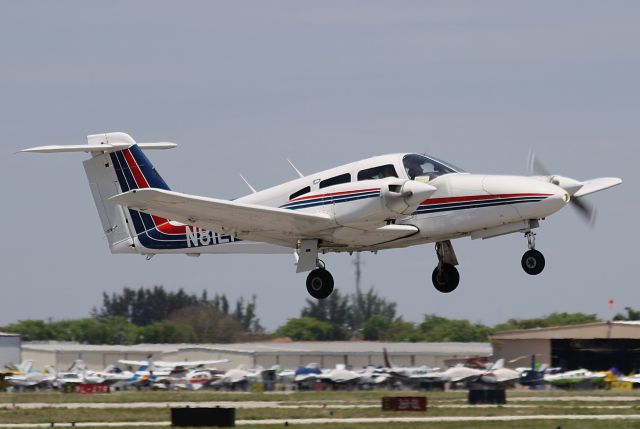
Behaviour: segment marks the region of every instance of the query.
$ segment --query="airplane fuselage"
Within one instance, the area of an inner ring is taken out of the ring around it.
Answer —
[[[136,253],[150,256],[163,253],[174,253],[198,256],[203,253],[294,253],[297,272],[309,271],[306,282],[307,290],[313,298],[324,299],[332,293],[335,281],[317,254],[329,252],[375,251],[434,242],[438,263],[432,274],[432,282],[438,291],[449,294],[459,284],[458,261],[450,240],[461,237],[488,238],[518,232],[524,233],[529,243],[520,263],[527,274],[534,275],[541,273],[545,265],[544,257],[535,247],[535,235],[531,230],[539,226],[539,221],[556,212],[572,201],[580,214],[592,221],[595,211],[581,197],[618,185],[623,181],[613,176],[580,181],[546,172],[541,163],[531,157],[531,165],[545,175],[531,177],[467,173],[445,162],[429,156],[412,153],[400,153],[372,157],[312,174],[257,192],[232,201],[173,192],[141,149],[168,149],[176,146],[170,143],[136,143],[128,134],[116,132],[88,136],[88,145],[47,146],[25,149],[26,153],[87,152],[92,156],[83,163],[105,235],[112,253]]]
[[[407,214],[400,214],[387,210],[385,191],[396,178],[386,178],[370,180],[354,180],[341,184],[320,188],[320,184],[325,180],[348,174],[353,178],[357,178],[360,171],[380,165],[393,164],[400,180],[408,179],[401,162],[404,154],[377,157],[327,170],[301,178],[239,198],[238,202],[273,206],[327,216],[335,221],[336,232],[331,239],[326,239],[321,246],[326,251],[373,250],[408,246],[469,236],[480,238],[527,230],[537,226],[537,221],[558,211],[568,203],[570,197],[564,189],[536,177],[470,174],[454,172],[438,176],[428,181],[436,190]],[[368,241],[366,236],[374,224],[384,225],[388,224],[412,226],[416,229],[398,237],[377,236]],[[307,187],[309,192],[289,198]]]

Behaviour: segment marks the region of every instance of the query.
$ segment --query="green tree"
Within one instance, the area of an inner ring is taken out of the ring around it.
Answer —
[[[640,320],[640,311],[638,310],[634,310],[633,308],[629,307],[625,307],[625,311],[627,312],[627,315],[622,315],[624,314],[619,313],[614,316],[613,320],[618,321],[635,321]]]
[[[402,318],[397,318],[391,323],[387,332],[384,338],[385,341],[404,342],[414,342],[423,341],[423,337],[422,333],[415,323],[403,320]]]
[[[140,328],[139,333],[138,341],[146,343],[182,343],[197,342],[198,339],[191,326],[184,324],[167,321],[155,322]]]
[[[288,337],[295,341],[317,341],[330,340],[333,333],[333,328],[331,324],[327,322],[321,321],[311,317],[302,317],[298,318],[291,318],[273,334],[277,337]]]
[[[376,318],[378,325],[384,318],[389,324],[395,318],[396,310],[396,303],[387,302],[384,298],[380,297],[375,291],[372,286],[366,293],[362,293],[360,289],[357,289],[355,294],[351,298],[350,306],[352,310],[348,312],[351,316],[350,325],[353,331],[363,329],[372,318]]]
[[[99,342],[90,342],[94,344],[98,343],[105,344],[131,345],[139,342],[139,328],[122,316],[109,316],[103,323],[104,331],[104,339]]]
[[[488,341],[488,335],[492,329],[482,324],[472,324],[467,320],[448,319],[435,315],[426,314],[420,326],[420,330],[424,341],[437,342],[444,342],[448,341],[457,342],[484,342]]]
[[[374,314],[366,320],[361,329],[363,339],[367,341],[378,341],[386,339],[391,326],[391,320],[387,317],[378,314]]]
[[[15,323],[11,324],[3,328],[3,331],[20,334],[25,341],[43,341],[55,339],[55,334],[50,325],[42,320],[22,320]]]
[[[523,319],[509,319],[507,322],[494,326],[493,330],[494,332],[510,330],[515,330],[539,328],[581,324],[598,322],[599,320],[595,314],[575,313],[565,313],[567,312],[557,313],[555,312],[539,318]]]
[[[245,305],[242,297],[236,301],[236,309],[233,316],[241,325],[245,331],[255,333],[261,333],[265,330],[260,324],[259,320],[256,315],[256,295],[254,294],[251,301]],[[223,296],[226,302],[226,297]]]
[[[198,304],[203,302],[194,294],[188,294],[181,288],[176,292],[166,292],[163,286],[154,286],[150,289],[141,287],[137,290],[125,287],[121,293],[114,293],[110,296],[103,292],[103,306],[99,309],[94,309],[93,314],[96,318],[103,320],[111,316],[120,316],[139,326],[143,326],[158,321],[164,320],[173,312],[182,308]],[[206,298],[204,292],[201,297]]]
[[[328,323],[331,327],[331,332],[328,340],[343,340],[348,338],[351,328],[351,316],[352,310],[350,306],[350,301],[348,296],[344,296],[336,289],[328,298],[321,300],[306,300],[306,306],[301,312],[301,318],[311,318],[319,321]]]
[[[227,343],[236,342],[248,340],[253,338],[250,334],[244,330],[240,322],[230,315],[226,315],[213,305],[206,303],[182,308],[172,313],[169,320],[174,323],[186,326],[195,334],[196,342]]]

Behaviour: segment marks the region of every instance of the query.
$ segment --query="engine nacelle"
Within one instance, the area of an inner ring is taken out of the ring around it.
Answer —
[[[383,178],[385,179],[370,180],[358,182],[360,189],[353,192],[353,184],[346,184],[332,187],[333,213],[336,223],[345,226],[354,226],[373,223],[379,223],[389,219],[395,219],[407,216],[415,211],[421,202],[428,198],[437,188],[419,181],[394,178]]]
[[[421,181],[418,177],[417,180],[399,180],[403,183],[389,183],[386,187],[382,187],[381,193],[389,210],[399,215],[409,215],[414,212],[423,201],[427,199],[438,189],[430,185],[426,181]]]

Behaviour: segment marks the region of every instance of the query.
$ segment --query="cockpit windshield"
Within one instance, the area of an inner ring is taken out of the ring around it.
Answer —
[[[462,172],[464,171],[434,158],[418,154],[408,154],[403,159],[403,164],[408,176],[412,180],[420,176],[427,176],[430,180],[442,175],[451,173]]]

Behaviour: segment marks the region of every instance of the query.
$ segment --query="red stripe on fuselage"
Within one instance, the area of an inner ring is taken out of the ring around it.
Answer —
[[[131,172],[138,188],[149,188],[149,184],[144,176],[135,159],[129,149],[124,149],[123,152],[124,157]],[[153,215],[151,215],[155,226],[157,230],[166,234],[186,234],[186,228],[184,225],[180,226],[173,225],[169,223],[168,219]]]
[[[517,194],[504,194],[484,195],[466,196],[452,197],[438,198],[428,199],[422,202],[420,205],[427,205],[440,204],[462,202],[480,201],[496,199],[512,198],[521,197],[547,197],[553,194],[527,193],[519,193]]]
[[[308,199],[324,197],[333,196],[343,195],[360,192],[377,191],[381,188],[368,188],[370,189],[365,189],[346,191],[336,192],[332,193],[320,194],[305,196],[294,199],[288,202],[295,202],[304,200]]]

